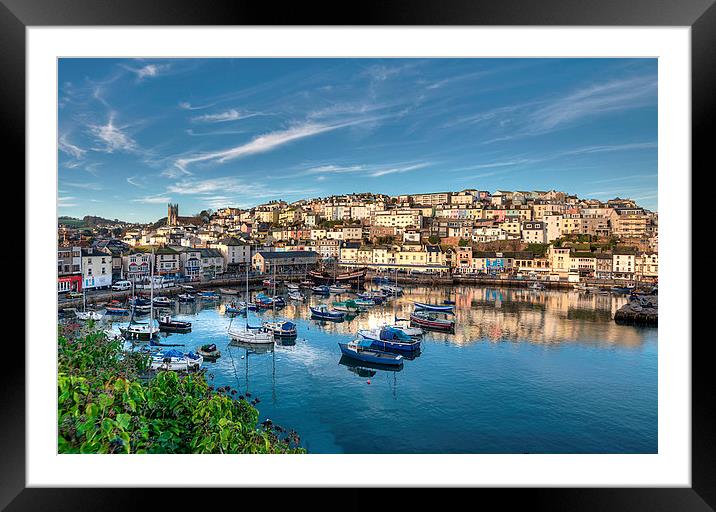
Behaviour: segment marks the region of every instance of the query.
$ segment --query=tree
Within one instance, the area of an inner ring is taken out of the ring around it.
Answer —
[[[458,243],[459,246],[461,247],[465,247],[470,245],[470,240],[466,239],[460,239]]]
[[[428,239],[429,243],[434,245],[439,243],[441,238],[436,235],[431,235]]]

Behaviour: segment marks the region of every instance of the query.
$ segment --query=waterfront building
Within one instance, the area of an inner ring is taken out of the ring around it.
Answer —
[[[244,270],[247,265],[251,264],[251,246],[247,243],[235,237],[227,237],[210,244],[210,248],[216,249],[220,252],[224,259],[224,267],[227,271],[236,272]]]
[[[80,246],[70,246],[68,247],[59,247],[57,252],[58,268],[58,280],[57,287],[58,293],[73,291],[82,291],[82,251]]]
[[[306,267],[314,267],[318,261],[319,255],[316,251],[275,251],[271,252],[263,251],[259,251],[252,257],[252,267],[256,270],[262,273],[273,273],[275,268],[276,273],[295,272],[304,272]]]

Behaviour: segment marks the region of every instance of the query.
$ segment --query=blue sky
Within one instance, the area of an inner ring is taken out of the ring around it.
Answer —
[[[274,199],[292,200],[354,192],[394,194],[466,189],[559,190],[604,200],[617,196],[630,197],[647,208],[657,210],[657,60],[646,59],[61,59],[59,65],[59,214],[74,216],[95,215],[138,222],[153,221],[166,215],[166,202],[179,202],[181,216],[224,206],[250,207]]]

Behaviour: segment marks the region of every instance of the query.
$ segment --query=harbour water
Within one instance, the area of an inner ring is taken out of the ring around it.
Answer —
[[[267,419],[298,432],[302,445],[311,453],[655,453],[657,449],[657,328],[615,325],[612,314],[627,300],[624,296],[583,294],[575,291],[548,291],[467,286],[451,288],[406,287],[403,297],[340,323],[312,321],[308,305],[352,298],[349,294],[327,298],[310,295],[306,304],[290,304],[275,313],[276,318],[293,320],[298,326],[298,339],[259,351],[229,345],[227,328],[231,322],[245,323],[245,317],[224,315],[224,308],[230,297],[214,302],[175,305],[173,318],[193,323],[192,333],[163,335],[164,343],[183,343],[182,351],[194,350],[205,343],[215,343],[223,355],[215,362],[204,362],[209,382],[216,386],[228,385],[259,400],[260,421]],[[421,353],[397,371],[370,368],[341,356],[338,343],[352,340],[358,329],[375,328],[397,317],[408,318],[413,301],[441,303],[446,299],[455,300],[457,325],[454,334],[425,332]],[[274,312],[250,313],[251,325],[274,318]],[[117,319],[114,329],[123,324]]]

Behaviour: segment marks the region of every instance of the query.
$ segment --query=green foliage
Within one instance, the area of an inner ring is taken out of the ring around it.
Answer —
[[[434,245],[440,243],[440,237],[436,235],[431,235],[428,239],[429,243]]]
[[[532,243],[528,245],[526,250],[534,254],[534,256],[541,257],[545,256],[549,248],[549,244]]]
[[[110,338],[101,331],[74,326],[62,329],[58,341],[58,452],[63,453],[302,453],[298,436],[266,421],[259,427],[257,410],[242,397],[235,398],[236,391],[227,386],[216,389],[208,385],[203,373],[181,375],[170,371],[159,372],[151,378],[144,377],[149,359],[140,353],[122,351],[122,341]]]
[[[471,244],[470,240],[466,239],[460,239],[458,243],[459,246],[462,247],[466,247],[470,245]]]

